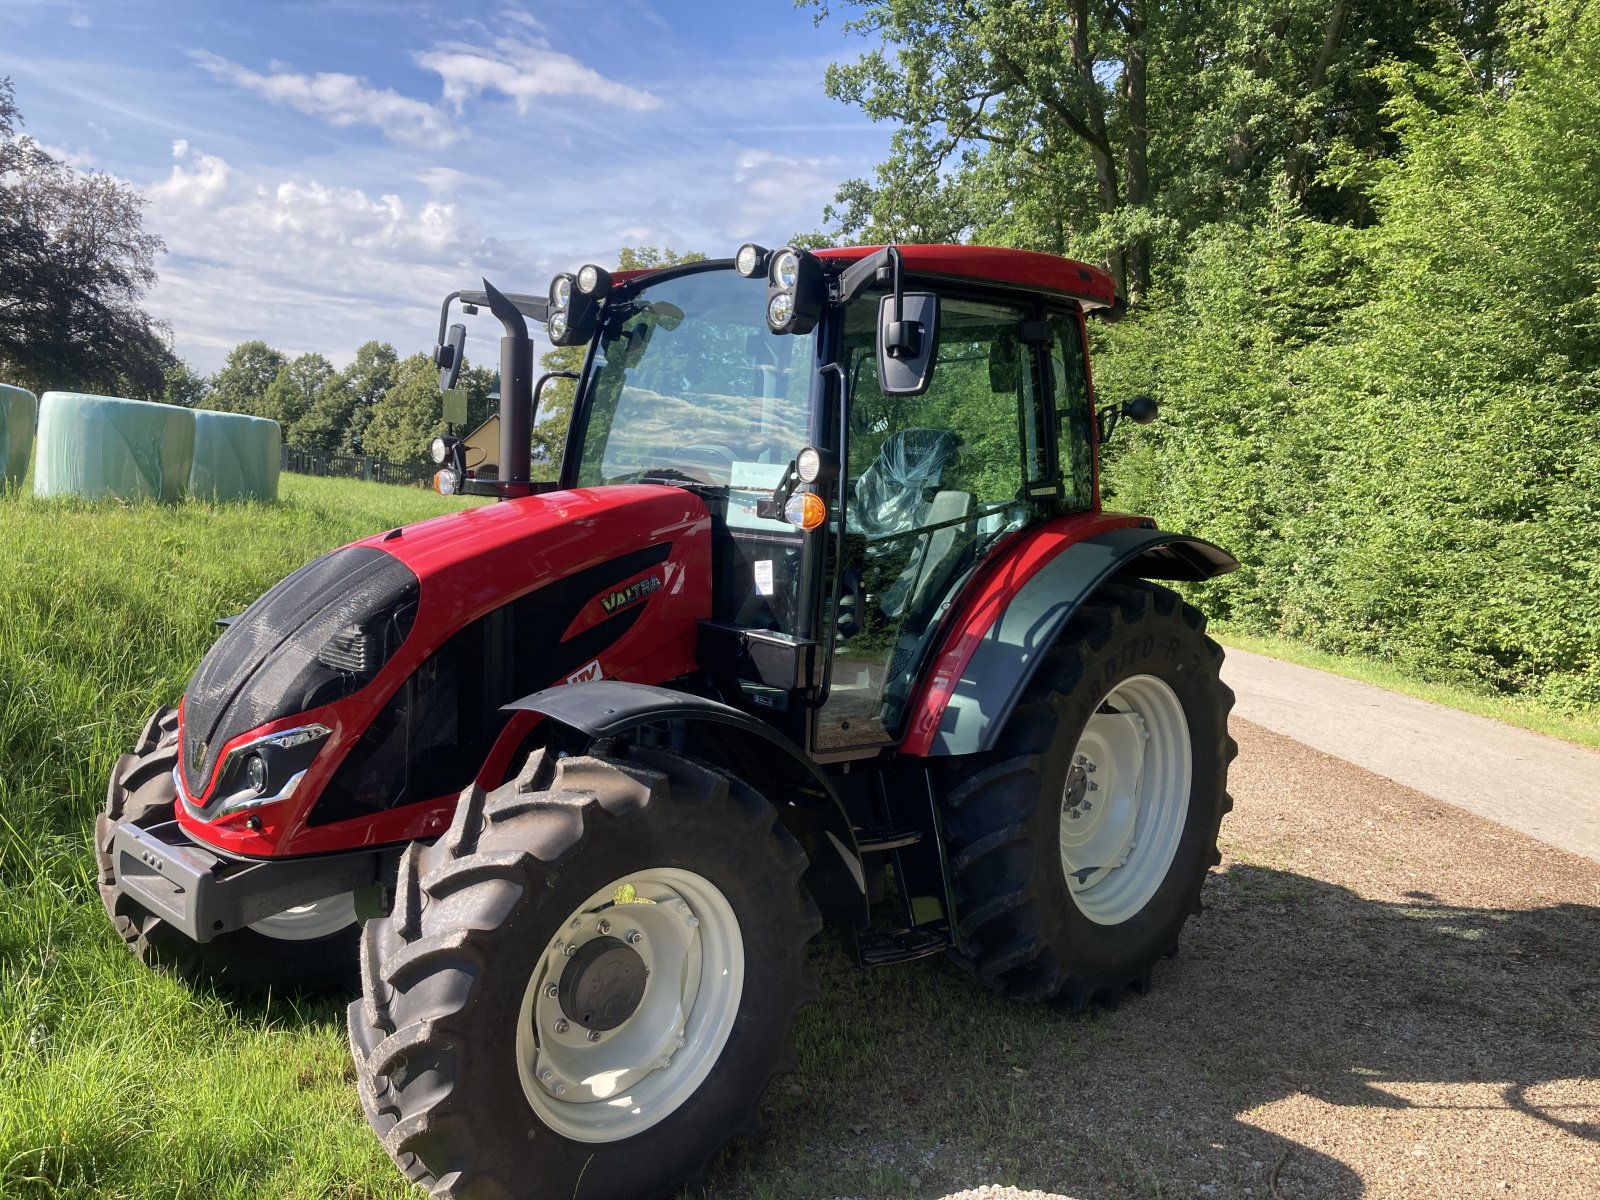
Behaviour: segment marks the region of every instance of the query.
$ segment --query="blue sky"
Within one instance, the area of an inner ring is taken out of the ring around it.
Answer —
[[[237,342],[259,336],[289,353],[320,351],[341,364],[369,337],[391,341],[402,354],[431,346],[441,296],[484,275],[506,290],[542,291],[552,273],[590,261],[612,263],[620,245],[649,244],[727,255],[748,238],[772,244],[818,224],[839,182],[867,172],[885,156],[890,131],[822,95],[825,65],[868,48],[784,0],[633,0],[450,5],[400,0],[5,0],[0,5],[0,75],[12,75],[27,132],[81,169],[107,171],[132,183],[150,199],[145,224],[168,243],[148,309],[172,325],[176,353],[209,372]],[[470,356],[494,357],[485,317],[471,323]]]

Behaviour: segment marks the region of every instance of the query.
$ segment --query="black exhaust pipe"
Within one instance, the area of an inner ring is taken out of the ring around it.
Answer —
[[[532,345],[524,316],[513,302],[484,279],[484,287],[490,310],[502,323],[505,333],[501,341],[500,370],[500,396],[499,479],[502,484],[519,485],[499,489],[504,496],[528,494],[531,468],[531,433],[533,416],[532,367]]]

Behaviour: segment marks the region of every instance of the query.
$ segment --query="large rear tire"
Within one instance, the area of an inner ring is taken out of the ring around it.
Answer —
[[[754,1133],[757,1102],[775,1073],[792,1068],[790,1034],[796,1011],[810,997],[803,948],[822,923],[800,882],[807,860],[767,802],[741,782],[706,764],[659,749],[632,748],[611,757],[533,755],[517,779],[487,794],[477,787],[464,793],[451,830],[433,846],[411,845],[402,859],[392,914],[368,922],[362,941],[363,998],[348,1009],[360,1100],[386,1150],[405,1173],[440,1197],[649,1198],[702,1183],[708,1162],[732,1137]]]
[[[1209,867],[1221,860],[1216,847],[1220,820],[1233,804],[1226,791],[1227,766],[1237,750],[1226,729],[1234,695],[1219,679],[1222,649],[1204,633],[1204,616],[1170,590],[1140,580],[1106,585],[1076,613],[1043,662],[991,753],[959,765],[948,779],[943,806],[964,955],[985,984],[1008,997],[1080,1008],[1091,1001],[1114,1003],[1126,989],[1145,990],[1156,961],[1175,952],[1182,925],[1200,906],[1199,891]]]
[[[255,925],[198,944],[125,894],[117,880],[111,852],[116,825],[129,821],[144,829],[173,820],[177,796],[173,776],[178,754],[177,709],[161,708],[151,715],[132,753],[120,757],[112,772],[104,811],[96,818],[95,845],[98,891],[110,918],[131,952],[148,966],[165,968],[192,982],[206,982],[240,997],[269,992],[311,994],[351,992],[358,986],[357,949],[360,933],[352,896],[348,893],[270,916]]]

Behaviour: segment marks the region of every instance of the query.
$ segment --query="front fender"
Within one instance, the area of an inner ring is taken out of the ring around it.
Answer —
[[[799,747],[773,727],[725,703],[657,686],[613,680],[596,681],[548,688],[507,705],[503,711],[536,713],[597,739],[613,738],[649,727],[691,726],[711,748],[708,758],[746,780],[772,802],[784,827],[804,846],[810,860],[805,882],[823,915],[834,922],[865,926],[869,917],[865,876],[852,824],[829,778]]]
[[[1165,580],[1198,581],[1236,570],[1240,564],[1228,552],[1202,540],[1137,525],[1102,531],[1067,546],[1021,581],[1010,576],[1011,593],[980,622],[970,622],[947,637],[913,706],[912,724],[900,752],[915,756],[940,757],[978,753],[991,749],[1046,653],[1073,614],[1102,585],[1118,574]]]

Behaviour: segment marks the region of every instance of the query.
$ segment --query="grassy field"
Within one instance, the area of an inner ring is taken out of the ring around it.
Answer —
[[[801,1014],[798,1073],[780,1082],[764,1106],[762,1141],[726,1155],[712,1180],[715,1198],[931,1196],[984,1182],[1018,1183],[1088,1197],[1234,1195],[1332,1196],[1437,1194],[1409,1184],[1385,1191],[1382,1168],[1362,1160],[1392,1127],[1360,1125],[1398,1111],[1382,1086],[1518,1084],[1518,1111],[1559,1111],[1580,1148],[1600,1141],[1600,1103],[1560,1091],[1565,1075],[1582,1075],[1593,1056],[1561,1033],[1595,1026],[1600,967],[1580,950],[1600,904],[1594,867],[1504,845],[1485,823],[1352,783],[1347,806],[1282,791],[1284,776],[1242,735],[1238,810],[1224,827],[1225,866],[1206,887],[1214,911],[1186,933],[1184,957],[1158,971],[1156,993],[1113,1012],[1074,1017],[1001,1002],[942,962],[858,974],[826,933],[812,952],[824,999]],[[110,767],[156,702],[174,702],[214,634],[213,617],[236,612],[286,572],[332,545],[463,504],[420,491],[285,476],[283,502],[268,506],[125,507],[4,499],[0,514],[0,1197],[265,1197],[396,1198],[408,1193],[361,1118],[350,1081],[340,1004],[238,1006],[137,966],[111,930],[93,889],[89,834]],[[1545,891],[1480,897],[1474,862],[1516,850]],[[1440,939],[1445,924],[1517,941],[1515,978],[1476,941]],[[1587,1195],[1600,1170],[1568,1187],[1578,1160],[1557,1147],[1543,1195]],[[1500,1128],[1500,1155],[1558,1136],[1538,1123]],[[1423,1012],[1428,1035],[1397,1049],[1380,1031]],[[1373,813],[1437,811],[1439,821],[1412,829]],[[1325,1129],[1294,1106],[1307,1097],[1333,1106]],[[1432,922],[1418,916],[1430,892],[1452,908]],[[1365,1141],[1340,1149],[1339,1130],[1361,1128]],[[1466,821],[1459,845],[1448,840],[1448,822]],[[1405,1146],[1431,1146],[1427,1127]],[[1447,1005],[1427,1014],[1429,992]],[[1303,769],[1309,788],[1324,769]]]

